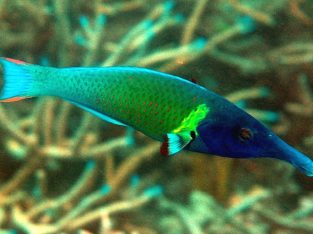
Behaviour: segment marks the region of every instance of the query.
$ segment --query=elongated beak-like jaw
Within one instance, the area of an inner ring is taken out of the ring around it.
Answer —
[[[310,158],[294,148],[286,143],[284,141],[277,137],[275,144],[277,148],[275,151],[275,155],[272,157],[277,158],[286,161],[292,164],[293,165],[306,175],[309,176],[313,176],[313,162]]]

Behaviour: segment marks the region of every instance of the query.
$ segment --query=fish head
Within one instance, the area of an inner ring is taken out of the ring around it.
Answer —
[[[290,163],[307,175],[313,176],[313,163],[311,159],[286,143],[274,133],[260,122],[244,111],[239,109],[234,112],[224,112],[224,114],[219,113],[208,117],[200,123],[197,129],[198,136],[189,146],[189,150],[205,153],[234,158],[250,158],[267,157],[274,158],[286,161]]]

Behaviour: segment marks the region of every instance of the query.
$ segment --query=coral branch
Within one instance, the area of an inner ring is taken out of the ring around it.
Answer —
[[[181,40],[181,44],[184,45],[188,44],[192,39],[193,37],[194,32],[199,23],[200,19],[201,16],[205,9],[206,3],[207,5],[208,0],[200,0],[196,2],[195,1],[195,5],[193,11],[186,24],[185,25],[185,26]]]

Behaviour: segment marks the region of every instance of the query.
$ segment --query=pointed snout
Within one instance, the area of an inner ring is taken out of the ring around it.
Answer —
[[[313,176],[313,162],[310,158],[291,146],[284,142],[284,141],[277,137],[275,140],[275,148],[273,157],[276,158],[286,161],[290,163],[297,168],[303,173],[308,176]]]

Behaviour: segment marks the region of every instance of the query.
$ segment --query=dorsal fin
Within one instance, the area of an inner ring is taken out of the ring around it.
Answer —
[[[195,84],[198,84],[198,80],[194,78],[191,78],[190,81]]]

